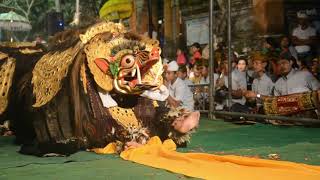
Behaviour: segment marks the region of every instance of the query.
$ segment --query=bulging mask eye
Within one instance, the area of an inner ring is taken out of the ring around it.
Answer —
[[[126,68],[130,68],[134,66],[135,62],[134,57],[131,55],[126,55],[122,57],[121,62],[121,67]]]

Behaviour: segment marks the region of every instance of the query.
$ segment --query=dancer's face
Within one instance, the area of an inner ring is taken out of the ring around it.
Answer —
[[[172,125],[174,128],[176,130],[181,133],[186,133],[198,126],[199,122],[200,114],[197,110],[196,112],[192,112],[184,115],[175,119],[172,124]]]

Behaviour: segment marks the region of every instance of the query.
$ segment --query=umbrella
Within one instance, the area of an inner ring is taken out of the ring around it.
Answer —
[[[100,18],[107,20],[114,20],[127,18],[131,16],[133,9],[132,0],[110,0],[106,2],[100,10],[99,12]]]
[[[3,30],[16,31],[27,31],[31,30],[31,26],[29,21],[24,17],[12,11],[5,13],[0,14],[0,28],[5,29]]]
[[[12,11],[9,12],[0,14],[0,28],[7,30],[11,32],[11,40],[9,41],[13,42],[12,31],[27,31],[31,30],[31,26],[29,21],[24,17]]]
[[[0,14],[0,28],[5,29],[3,30],[16,31],[29,31],[31,28],[30,22],[24,17],[12,11],[5,13]]]

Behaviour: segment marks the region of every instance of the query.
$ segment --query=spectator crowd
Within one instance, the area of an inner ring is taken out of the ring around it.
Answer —
[[[293,29],[291,34],[285,35],[279,38],[268,37],[264,39],[263,43],[252,51],[244,54],[234,52],[231,58],[232,64],[231,70],[228,67],[228,56],[227,48],[224,42],[219,42],[214,52],[214,67],[212,70],[213,74],[214,94],[215,100],[214,104],[215,110],[227,110],[246,113],[263,113],[262,108],[261,97],[270,96],[280,96],[313,91],[318,91],[320,88],[320,54],[319,31],[309,20],[308,16],[304,13],[298,11],[297,16],[298,23],[297,27]],[[170,96],[167,102],[170,106],[177,106],[182,105],[191,109],[208,109],[209,100],[208,96],[210,80],[209,75],[209,55],[208,45],[203,45],[203,51],[199,43],[194,43],[189,48],[189,52],[183,52],[181,47],[176,50],[176,59],[170,61],[165,64],[165,82],[170,92]],[[232,98],[230,106],[227,101],[228,95],[228,79],[229,71],[231,73],[232,85],[231,90]],[[314,118],[318,118],[316,113],[306,115]],[[197,86],[200,84],[205,86]]]

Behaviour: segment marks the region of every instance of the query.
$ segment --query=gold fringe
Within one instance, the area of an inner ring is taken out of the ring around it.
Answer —
[[[3,60],[7,58],[9,56],[7,54],[0,52],[0,60]]]
[[[9,58],[1,65],[0,70],[0,114],[1,114],[6,110],[8,103],[9,91],[12,84],[12,81],[15,69],[16,61],[14,58]]]
[[[122,23],[105,22],[101,22],[91,27],[87,30],[85,34],[81,34],[80,37],[80,38],[83,44],[85,44],[87,43],[93,38],[97,35],[106,32],[110,32],[116,35],[118,34],[122,34],[126,32],[125,28]]]
[[[129,129],[133,127],[137,128],[141,128],[141,124],[138,121],[138,120],[135,115],[132,109],[130,108],[122,108],[117,106],[115,107],[108,108],[109,111],[111,115],[119,124],[127,129]]]
[[[13,48],[17,48],[32,47],[36,47],[36,43],[34,42],[1,42],[0,45],[0,47]]]
[[[99,37],[96,37],[89,42],[84,49],[85,52],[87,57],[88,65],[90,72],[93,74],[95,82],[97,83],[99,87],[106,91],[111,91],[113,88],[113,78],[112,76],[108,74],[104,74],[98,67],[95,63],[94,60],[97,58],[106,58],[110,56],[111,56],[111,49],[114,47],[126,42],[127,40],[122,37],[119,37],[108,42],[106,42],[102,41]]]
[[[43,50],[41,49],[35,49],[26,48],[22,49],[19,49],[19,53],[20,52],[23,54],[30,54],[43,52]]]
[[[86,71],[85,73],[86,69],[84,62],[81,66],[80,73],[80,75],[83,86],[85,94],[87,94],[87,82]]]
[[[61,52],[51,52],[45,55],[38,61],[33,70],[32,85],[33,83],[33,92],[36,98],[36,102],[33,105],[33,107],[40,107],[44,105],[50,101],[58,92],[61,88],[61,82],[67,75],[69,68],[82,46],[81,43],[79,43],[73,47],[68,48],[68,49]]]

